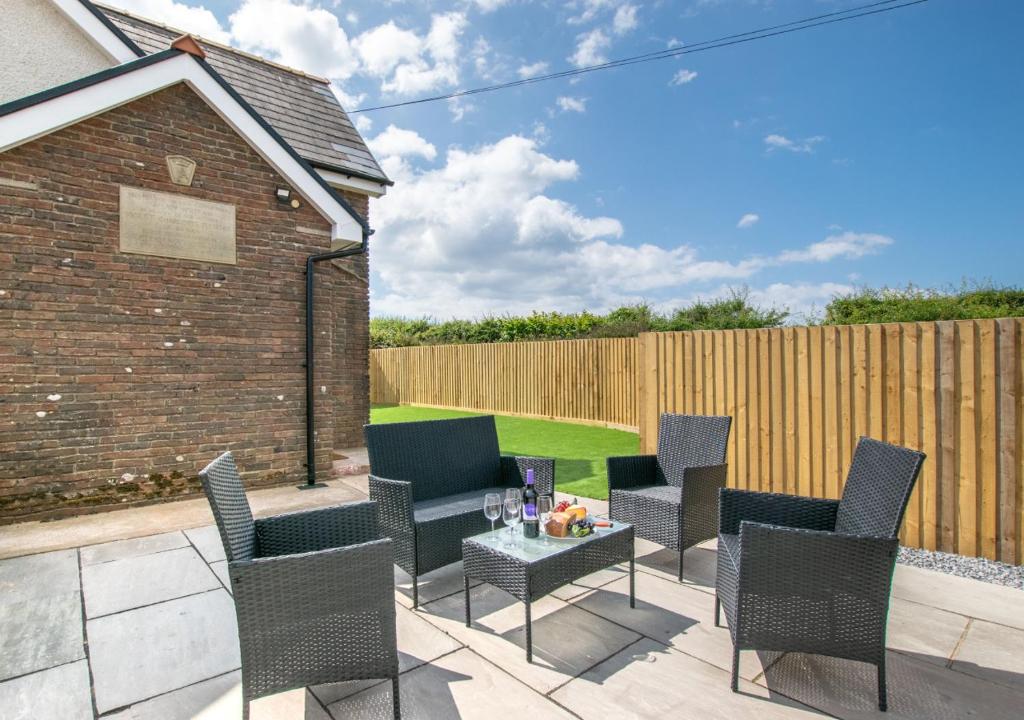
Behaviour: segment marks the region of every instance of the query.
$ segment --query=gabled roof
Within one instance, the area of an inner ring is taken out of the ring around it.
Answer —
[[[185,83],[211,107],[319,212],[332,223],[332,241],[363,242],[370,232],[366,221],[235,91],[233,87],[202,59],[177,49],[167,49],[36,94],[0,105],[0,153],[176,84]]]
[[[207,56],[206,60],[290,143],[301,156],[317,167],[386,184],[392,184],[378,164],[333,93],[327,80],[284,67],[238,50],[197,37]],[[188,31],[173,29],[119,10],[100,5],[100,10],[137,46],[148,53],[159,52],[167,48],[172,40]]]

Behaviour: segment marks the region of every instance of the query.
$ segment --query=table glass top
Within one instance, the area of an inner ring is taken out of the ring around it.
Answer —
[[[549,537],[541,533],[538,538],[530,539],[523,537],[521,526],[515,528],[515,546],[507,546],[509,539],[508,527],[503,527],[474,536],[466,539],[489,548],[498,550],[507,555],[526,562],[533,562],[561,552],[566,552],[597,539],[618,533],[631,527],[628,523],[615,522],[613,528],[595,527],[593,534],[583,538],[559,538]]]

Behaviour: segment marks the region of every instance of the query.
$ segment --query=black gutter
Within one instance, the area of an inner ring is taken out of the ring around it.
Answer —
[[[369,235],[373,233],[364,226],[360,246],[308,256],[306,260],[306,282],[305,353],[306,387],[305,399],[306,405],[306,456],[307,480],[305,484],[297,487],[303,490],[327,486],[316,480],[315,449],[314,372],[314,340],[315,336],[314,319],[315,304],[314,299],[314,271],[316,263],[348,257],[366,253]]]

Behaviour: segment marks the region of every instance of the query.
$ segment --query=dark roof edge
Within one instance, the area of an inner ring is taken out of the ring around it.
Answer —
[[[347,176],[363,179],[381,184],[390,187],[394,185],[394,181],[384,176],[376,176],[329,163],[324,162],[318,161],[311,161],[313,168],[319,168]]]
[[[152,55],[144,55],[137,60],[122,64],[64,84],[49,88],[37,93],[0,105],[0,117],[67,94],[101,83],[105,81],[157,63],[179,54],[180,51],[169,49]]]
[[[204,69],[256,122],[323,188],[359,223],[365,236],[369,235],[371,231],[366,218],[359,214],[338,191],[334,188],[303,158],[296,151],[219,73],[204,60],[192,56]]]
[[[89,0],[79,0],[80,3],[108,29],[130,50],[138,57],[143,57],[147,54],[118,27],[97,7]]]

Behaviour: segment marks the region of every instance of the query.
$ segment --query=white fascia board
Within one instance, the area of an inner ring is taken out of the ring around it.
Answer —
[[[0,118],[0,153],[181,82],[185,82],[308,202],[323,216],[332,223],[332,240],[362,241],[362,223],[355,217],[240,104],[200,65],[200,61],[185,52],[169,58],[18,110]]]
[[[86,34],[106,55],[119,64],[128,62],[138,59],[137,54],[78,0],[49,0],[59,11]]]
[[[341,172],[320,168],[315,168],[319,175],[325,179],[329,184],[338,189],[347,190],[368,195],[371,197],[378,198],[386,194],[388,188],[385,184],[362,178],[347,175]]]

